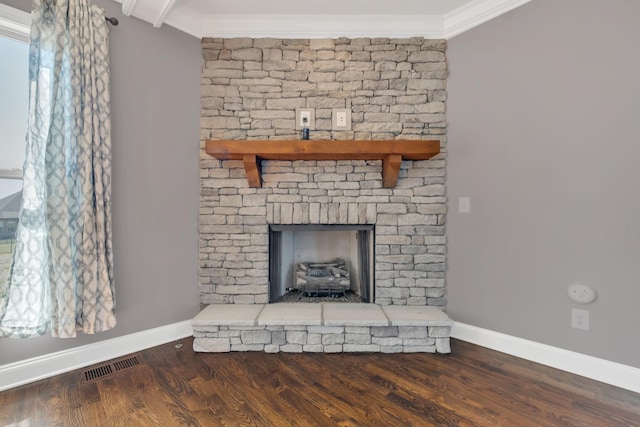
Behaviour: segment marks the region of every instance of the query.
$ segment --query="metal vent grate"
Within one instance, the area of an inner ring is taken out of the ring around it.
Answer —
[[[103,377],[112,373],[111,365],[104,365],[85,371],[84,373],[86,381],[91,381]]]
[[[112,374],[118,372],[140,365],[140,361],[138,360],[137,356],[133,356],[128,358],[115,361],[114,362],[102,365],[84,372],[85,379],[87,382],[95,380]]]
[[[112,364],[115,368],[116,372],[139,365],[140,363],[137,358],[138,357],[134,356],[129,358],[117,361]]]

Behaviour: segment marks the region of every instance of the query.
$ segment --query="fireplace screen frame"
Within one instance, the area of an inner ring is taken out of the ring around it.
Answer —
[[[375,300],[375,224],[353,224],[349,225],[341,224],[296,224],[292,225],[268,224],[268,231],[269,268],[268,275],[268,299],[270,304],[283,295],[279,289],[284,280],[281,265],[283,261],[282,252],[282,233],[300,231],[357,231],[358,270],[359,294],[362,302],[371,303]]]

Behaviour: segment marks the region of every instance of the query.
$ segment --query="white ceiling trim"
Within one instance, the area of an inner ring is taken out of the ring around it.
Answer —
[[[476,0],[472,2],[444,15],[444,29],[443,38],[449,39],[482,24],[492,19],[531,1],[532,0]]]
[[[402,38],[418,36],[435,39],[449,39],[532,0],[476,0],[443,15],[395,15],[391,14],[361,15],[300,15],[280,14],[258,15],[254,14],[230,15],[200,14],[183,5],[178,0],[114,0],[122,3],[123,13],[132,15],[159,27],[164,23],[198,38],[209,37],[219,37],[223,38],[242,37],[261,38],[266,37],[279,38],[394,37]]]
[[[165,0],[163,5],[160,6],[159,13],[157,17],[153,22],[153,26],[157,28],[161,27],[164,22],[166,17],[175,5],[176,0]]]
[[[401,37],[423,36],[429,38],[440,38],[443,33],[442,20],[440,16],[432,15],[395,15],[391,16],[371,15],[315,15],[311,16],[297,15],[271,15],[267,17],[262,15],[225,16],[209,17],[203,20],[202,25],[201,37],[244,37],[261,38],[265,37],[280,38],[327,38],[348,37],[352,38],[363,37]]]
[[[163,10],[166,5],[166,0],[162,1],[156,0],[114,0],[117,2],[122,4],[122,13],[127,16],[133,16],[149,23],[154,24],[162,15]]]
[[[138,0],[122,0],[122,13],[126,16],[130,16],[133,12],[137,3]]]
[[[0,4],[0,35],[5,37],[25,43],[29,43],[30,39],[30,32],[31,16],[30,14],[3,4]]]

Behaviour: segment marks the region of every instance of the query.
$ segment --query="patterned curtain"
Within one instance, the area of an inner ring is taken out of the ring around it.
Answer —
[[[75,337],[78,330],[89,334],[113,328],[116,323],[114,313],[115,303],[111,235],[111,161],[108,32],[103,10],[90,4],[88,0],[33,0],[29,71],[30,83],[29,119],[24,170],[23,193],[15,251],[8,281],[0,284],[0,334],[4,336],[25,337],[44,334],[49,329],[54,337]]]

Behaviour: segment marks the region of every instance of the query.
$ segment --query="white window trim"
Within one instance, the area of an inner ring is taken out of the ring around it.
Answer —
[[[0,35],[13,40],[24,43],[29,43],[31,20],[31,14],[0,3]],[[21,169],[0,169],[0,179],[22,179],[23,173]]]
[[[25,43],[29,43],[31,19],[31,14],[3,4],[0,4],[0,35],[11,39]]]

